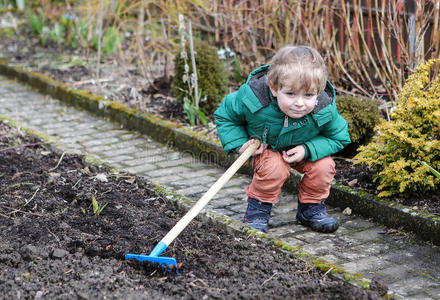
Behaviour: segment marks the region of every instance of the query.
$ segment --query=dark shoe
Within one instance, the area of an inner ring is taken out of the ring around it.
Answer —
[[[310,227],[313,231],[328,233],[333,232],[337,230],[339,226],[338,222],[327,213],[325,208],[324,201],[320,202],[322,203],[316,204],[302,203],[298,203],[298,209],[296,218],[300,224]]]
[[[272,207],[272,203],[264,203],[252,198],[248,198],[248,206],[244,218],[244,222],[250,226],[260,231],[267,232],[268,228],[268,224],[270,217]]]

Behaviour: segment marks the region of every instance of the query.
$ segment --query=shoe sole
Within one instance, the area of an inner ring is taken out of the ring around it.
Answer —
[[[254,224],[252,224],[246,221],[244,221],[242,222],[253,228],[262,232],[267,233],[268,228],[267,226],[264,228],[259,228],[252,225],[256,225]]]
[[[330,227],[320,226],[313,226],[312,223],[305,221],[303,221],[298,218],[297,217],[297,222],[302,225],[310,228],[315,231],[323,233],[330,233],[334,232],[339,228],[339,224],[337,224],[337,223]]]

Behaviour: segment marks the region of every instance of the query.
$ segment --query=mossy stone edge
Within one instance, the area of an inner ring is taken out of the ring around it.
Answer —
[[[40,92],[51,96],[80,109],[86,110],[98,116],[106,118],[118,123],[127,129],[139,131],[162,143],[171,145],[204,161],[227,167],[232,164],[235,158],[225,154],[219,142],[185,128],[176,123],[164,120],[150,113],[143,113],[119,103],[105,99],[101,96],[92,94],[86,91],[74,89],[47,76],[36,72],[31,72],[21,67],[11,66],[5,59],[0,59],[0,74],[16,79],[29,85]],[[355,213],[374,220],[386,226],[412,232],[421,238],[440,246],[440,218],[428,213],[407,207],[385,199],[380,199],[373,195],[345,186],[333,184],[327,203],[342,208],[350,207]],[[289,192],[296,192],[296,187],[301,178],[300,174],[292,170],[292,175],[284,185],[284,189]],[[249,165],[245,165],[239,172],[247,174],[251,172]]]

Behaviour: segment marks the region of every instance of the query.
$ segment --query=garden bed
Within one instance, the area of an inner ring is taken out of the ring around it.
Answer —
[[[145,179],[129,174],[111,172],[107,167],[85,164],[82,156],[57,154],[38,140],[4,124],[0,124],[0,196],[0,291],[5,298],[77,298],[81,299],[100,298],[142,298],[149,299],[182,298],[195,299],[203,297],[237,299],[291,298],[300,299],[379,299],[378,295],[329,276],[318,270],[312,265],[299,259],[292,253],[283,251],[266,241],[248,235],[227,233],[222,227],[194,220],[169,247],[163,255],[177,258],[181,275],[123,259],[125,253],[148,253],[184,213],[153,191],[152,187]],[[92,194],[100,205],[108,204],[98,216],[92,212]]]

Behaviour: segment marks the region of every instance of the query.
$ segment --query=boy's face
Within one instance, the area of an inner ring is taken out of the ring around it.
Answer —
[[[298,91],[294,92],[289,87],[285,87],[278,91],[276,91],[271,87],[271,91],[274,97],[278,97],[277,98],[278,105],[281,111],[291,118],[297,119],[302,117],[312,112],[315,106],[316,100],[318,95],[313,92]]]

